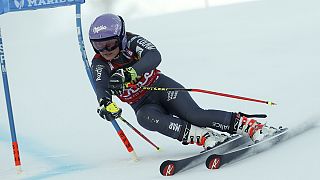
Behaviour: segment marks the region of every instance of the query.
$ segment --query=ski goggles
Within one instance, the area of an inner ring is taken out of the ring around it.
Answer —
[[[91,41],[93,46],[97,51],[101,52],[105,51],[109,51],[109,52],[114,50],[119,47],[119,40],[118,38],[115,38],[111,39],[95,41]]]

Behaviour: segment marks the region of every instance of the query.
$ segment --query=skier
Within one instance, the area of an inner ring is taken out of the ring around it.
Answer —
[[[260,123],[253,119],[246,118],[243,113],[237,113],[218,110],[207,110],[200,108],[187,91],[149,91],[136,87],[129,87],[128,84],[134,84],[140,86],[149,86],[173,88],[183,88],[183,86],[169,77],[161,73],[157,68],[161,61],[161,57],[160,53],[154,45],[149,41],[141,36],[126,31],[124,22],[121,16],[110,14],[104,14],[97,17],[91,25],[89,32],[89,37],[93,48],[96,53],[92,61],[92,69],[97,98],[99,103],[98,112],[102,118],[111,121],[120,117],[123,110],[118,107],[112,99],[112,95],[116,96],[122,101],[131,105],[136,115],[138,123],[147,130],[156,131],[166,136],[176,139],[184,144],[191,144],[195,143],[208,149],[213,147],[227,139],[227,136],[216,131],[225,132],[231,134],[248,134],[253,141],[258,141],[271,134],[277,130]]]

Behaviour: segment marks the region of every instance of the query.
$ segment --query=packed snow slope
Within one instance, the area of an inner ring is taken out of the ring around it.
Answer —
[[[300,1],[296,0],[265,0],[234,5],[217,7],[134,20],[127,18],[127,30],[142,35],[154,43],[162,54],[161,71],[190,88],[199,88],[273,101],[279,104],[273,107],[261,104],[196,93],[191,94],[203,108],[208,108],[251,113],[268,113],[268,124],[276,126],[281,125],[292,129],[311,125],[316,127],[263,153],[216,171],[208,171],[204,165],[172,177],[172,179],[233,179],[253,180],[288,179],[292,180],[307,179],[317,179],[320,166],[319,118],[320,86],[320,21],[319,0]],[[0,114],[0,179],[56,179],[60,180],[81,179],[163,179],[159,172],[159,166],[163,160],[181,158],[198,152],[202,149],[193,145],[183,146],[179,142],[142,128],[136,121],[135,115],[129,106],[118,101],[119,106],[123,108],[123,116],[162,149],[159,153],[124,124],[119,122],[140,158],[140,162],[132,162],[112,125],[99,117],[96,113],[97,103],[83,66],[76,35],[74,7],[52,9],[2,15],[0,18],[16,128],[20,151],[23,173],[17,176],[14,168],[9,128],[5,106],[3,88],[1,83]],[[87,16],[83,14],[84,36],[89,59],[94,55],[88,40],[87,31],[94,17],[104,12],[96,12]],[[85,4],[83,12],[88,12]]]

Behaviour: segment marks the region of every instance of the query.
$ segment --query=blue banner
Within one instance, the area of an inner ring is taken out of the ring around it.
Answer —
[[[62,6],[67,6],[76,4],[80,4],[85,3],[85,0],[0,0],[0,15],[8,12],[23,11],[27,10],[31,10],[47,8],[52,8]]]

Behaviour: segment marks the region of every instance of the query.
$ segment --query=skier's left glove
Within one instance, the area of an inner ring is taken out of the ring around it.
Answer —
[[[104,97],[106,98],[101,98],[99,101],[99,106],[97,110],[97,112],[102,118],[107,120],[110,121],[114,120],[120,117],[122,112],[122,109],[118,107],[115,103],[111,101],[111,99]]]
[[[135,84],[138,79],[139,78],[135,69],[131,67],[127,67],[129,68],[125,68],[124,72],[125,78],[125,82],[127,83],[131,83]]]

